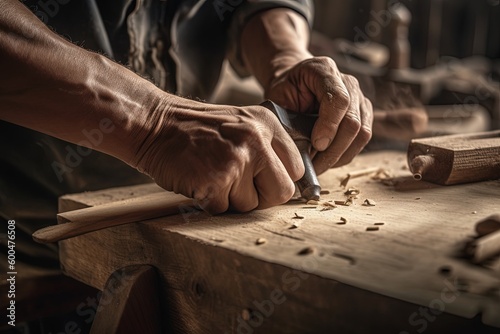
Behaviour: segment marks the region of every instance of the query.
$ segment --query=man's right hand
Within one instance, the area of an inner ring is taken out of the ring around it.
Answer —
[[[301,178],[304,173],[304,167],[297,148],[294,143],[273,114],[265,108],[258,106],[240,107],[203,104],[189,100],[185,100],[174,106],[166,104],[158,106],[142,129],[138,129],[139,137],[136,156],[138,160],[132,163],[141,171],[149,175],[163,188],[197,199],[201,208],[212,213],[219,213],[225,211],[230,207],[243,212],[257,208],[261,209],[284,203],[292,197],[295,189],[294,182]]]

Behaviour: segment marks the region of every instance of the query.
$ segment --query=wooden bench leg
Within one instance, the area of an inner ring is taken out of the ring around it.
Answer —
[[[112,333],[161,333],[161,326],[158,278],[157,273],[153,267],[148,265],[135,265],[122,268],[116,271],[110,276],[102,293],[94,321],[91,330],[91,334]]]

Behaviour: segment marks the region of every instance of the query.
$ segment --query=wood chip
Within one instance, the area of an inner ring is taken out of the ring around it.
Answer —
[[[246,321],[250,320],[251,316],[251,313],[249,309],[243,309],[241,313],[242,318],[245,322]]]
[[[266,243],[267,241],[267,239],[263,238],[258,238],[255,243],[257,245],[261,245]]]
[[[376,204],[376,202],[374,200],[370,199],[365,199],[363,203],[364,206],[375,206]]]
[[[307,255],[311,254],[315,252],[315,247],[310,246],[308,247],[307,247],[298,252],[298,255]]]
[[[374,225],[379,226],[384,225],[384,223],[382,222],[376,222],[378,223],[374,223]]]
[[[475,229],[479,237],[484,236],[488,234],[493,233],[499,230],[500,230],[500,214],[494,214],[480,221],[476,224]]]
[[[360,190],[359,190],[355,188],[349,188],[348,190],[344,192],[344,195],[349,196],[355,196],[360,194]]]
[[[304,217],[299,215],[296,213],[294,213],[295,216],[291,219],[304,219]]]
[[[366,228],[366,231],[378,231],[379,229],[379,227],[375,226],[370,226]]]
[[[330,191],[328,190],[321,190],[320,193],[320,195],[325,195],[330,194]]]
[[[319,201],[315,200],[310,200],[305,204],[310,205],[318,205],[319,203]]]
[[[292,224],[289,228],[290,229],[295,229],[299,227],[300,225],[296,223]]]
[[[349,206],[353,204],[353,199],[351,198],[349,198],[343,201],[334,201],[335,204],[345,206]]]
[[[219,238],[212,237],[209,239],[215,242],[221,243],[225,241],[224,240]]]
[[[340,222],[339,222],[336,224],[342,225],[347,223],[347,219],[343,217],[340,217]]]
[[[333,207],[323,207],[320,211],[320,212],[332,210],[335,208]]]

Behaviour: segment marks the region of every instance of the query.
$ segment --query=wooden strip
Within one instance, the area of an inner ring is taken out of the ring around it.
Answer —
[[[176,214],[188,210],[193,210],[195,206],[194,200],[183,196],[165,192],[160,192],[131,199],[109,203],[103,205],[76,210],[58,214],[58,220],[59,224],[51,226],[39,230],[32,234],[34,240],[41,243],[48,243],[55,242],[87,233],[115,226]]]

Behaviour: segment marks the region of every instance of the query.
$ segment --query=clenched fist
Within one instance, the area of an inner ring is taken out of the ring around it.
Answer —
[[[301,178],[304,172],[304,167],[297,148],[273,113],[261,106],[244,107],[224,106],[204,104],[185,99],[181,105],[161,105],[152,113],[148,122],[152,125],[143,127],[152,129],[148,131],[139,130],[140,144],[136,153],[137,161],[132,163],[141,171],[149,175],[163,188],[196,199],[201,208],[212,213],[225,212],[229,207],[244,212],[257,208],[261,209],[284,203],[293,196],[295,189],[294,182]]]

